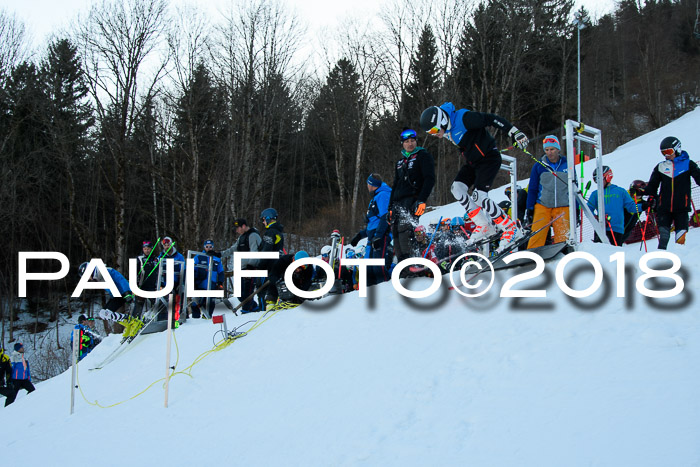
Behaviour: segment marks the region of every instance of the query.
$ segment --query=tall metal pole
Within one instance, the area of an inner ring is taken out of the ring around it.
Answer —
[[[577,120],[580,124],[581,120],[581,61],[580,42],[581,20],[580,15],[576,14],[577,36],[577,66],[577,73],[578,77],[577,90]]]

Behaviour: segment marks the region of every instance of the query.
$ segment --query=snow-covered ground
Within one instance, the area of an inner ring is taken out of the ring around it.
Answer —
[[[5,459],[23,466],[66,465],[80,461],[96,465],[334,465],[619,466],[700,466],[700,373],[700,321],[695,296],[700,288],[700,230],[693,229],[685,246],[671,244],[669,251],[681,256],[684,293],[671,299],[646,299],[634,286],[641,274],[639,245],[616,247],[584,242],[579,250],[598,257],[604,272],[603,286],[589,298],[574,300],[562,293],[555,279],[558,262],[550,262],[542,274],[521,284],[530,289],[546,289],[546,298],[499,298],[498,293],[507,279],[532,267],[499,271],[492,291],[479,299],[467,299],[444,286],[429,298],[412,301],[402,298],[389,282],[372,288],[368,298],[348,294],[267,315],[249,335],[211,353],[219,326],[205,320],[191,320],[177,330],[170,365],[176,367],[169,386],[169,408],[164,408],[166,333],[142,336],[103,370],[91,371],[118,343],[120,336],[110,336],[79,364],[79,391],[74,414],[69,416],[70,371],[40,384],[31,396],[22,392],[13,406],[1,408],[0,439]],[[634,178],[646,179],[658,160],[658,142],[669,133],[679,137],[692,157],[700,153],[690,140],[700,121],[700,108],[664,129],[629,143],[605,158],[621,187]],[[586,262],[577,260],[565,267],[568,286],[584,290],[592,281],[592,267],[577,268]],[[616,297],[619,275],[609,256],[622,250],[626,254],[625,298]],[[250,320],[222,309],[230,329]],[[411,280],[410,288],[427,288],[430,279]]]

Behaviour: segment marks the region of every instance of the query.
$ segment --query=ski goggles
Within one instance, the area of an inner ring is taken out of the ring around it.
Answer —
[[[405,130],[401,133],[400,138],[401,142],[403,142],[409,139],[417,139],[417,135],[415,131],[411,129],[406,129],[408,130]]]
[[[664,156],[671,156],[675,154],[675,149],[673,148],[669,148],[665,149],[662,149],[661,152]]]
[[[559,145],[559,141],[555,138],[546,138],[543,140],[543,144],[548,144],[548,143],[552,144],[556,144]]]
[[[439,126],[435,126],[427,131],[428,134],[433,135],[438,134],[440,130],[440,128]]]

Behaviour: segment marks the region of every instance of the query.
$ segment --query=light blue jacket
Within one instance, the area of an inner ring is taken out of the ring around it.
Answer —
[[[606,217],[609,217],[609,226],[606,220],[606,230],[611,230],[617,233],[624,233],[624,214],[623,209],[632,214],[641,213],[642,211],[641,204],[636,204],[632,198],[626,190],[614,184],[611,184],[604,189],[604,204]],[[598,207],[598,190],[594,190],[588,200],[588,206],[595,214]]]

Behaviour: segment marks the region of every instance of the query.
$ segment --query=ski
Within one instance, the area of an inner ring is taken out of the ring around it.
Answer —
[[[235,307],[230,303],[229,299],[224,299],[223,304],[233,312],[235,316],[238,316],[237,311],[243,306],[247,303],[254,299],[255,296],[259,294],[263,290],[271,284],[268,278],[262,285],[255,290],[249,296],[244,299]]]
[[[280,301],[274,305],[270,306],[266,311],[276,311],[281,310],[292,309],[297,307],[301,305],[300,303],[290,302],[284,301]]]
[[[443,267],[443,266],[446,261],[451,265],[454,260],[467,253],[478,253],[481,247],[482,246],[493,242],[499,240],[500,233],[496,233],[496,234],[472,243],[465,246],[465,251],[458,253],[452,254],[446,257],[437,260],[435,264],[443,270],[443,274],[450,272]],[[429,270],[428,268],[423,266],[412,266],[408,268],[410,271],[406,277],[419,277]],[[532,224],[528,224],[520,227],[523,231],[523,232],[528,232],[522,236],[527,236],[531,227]],[[520,237],[517,241],[524,237]]]
[[[529,232],[518,239],[508,244],[504,250],[488,258],[488,260],[492,265],[497,263],[530,240],[531,237],[544,230],[549,228],[556,221],[564,215],[564,213],[562,213],[537,230]],[[470,283],[483,272],[489,268],[483,267],[466,280],[466,283]],[[451,290],[457,289],[455,287],[448,288]]]
[[[105,366],[117,358],[127,347],[134,340],[153,322],[155,321],[159,313],[156,309],[157,306],[151,311],[152,315],[144,324],[134,336],[124,336],[117,347],[99,364],[96,367],[88,369],[91,371],[101,369]]]
[[[329,262],[331,269],[335,270],[335,265],[338,259],[338,243],[341,238],[340,232],[338,230],[334,230],[330,236],[332,244],[331,246],[331,250],[329,258]]]

